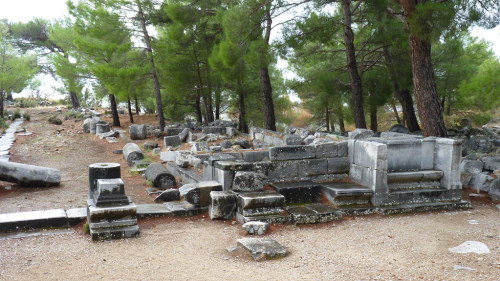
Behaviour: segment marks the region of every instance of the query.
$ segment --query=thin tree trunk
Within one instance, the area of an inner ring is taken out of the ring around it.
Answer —
[[[238,87],[239,117],[239,122],[238,129],[239,131],[244,133],[248,133],[248,126],[246,122],[246,117],[245,98],[245,94],[243,88],[241,84],[241,81],[238,81]]]
[[[275,117],[274,104],[272,94],[272,87],[269,72],[269,66],[267,62],[264,66],[260,68],[260,75],[259,75],[261,87],[260,89],[263,101],[263,107],[265,120],[265,125],[266,129],[276,131],[276,121]],[[266,6],[265,18],[266,24],[264,40],[266,47],[269,45],[270,36],[272,25],[272,20],[270,10],[271,6],[271,2],[270,0]],[[267,54],[262,53],[261,56],[267,56]],[[266,50],[267,53],[267,47]],[[261,51],[264,52],[264,50]]]
[[[399,91],[397,95],[399,98],[404,114],[405,124],[411,133],[412,132],[420,131],[420,127],[418,122],[413,103],[413,100],[410,91],[406,89],[404,89]]]
[[[196,69],[198,78],[199,92],[202,97],[203,101],[204,109],[205,124],[207,124],[213,121],[214,121],[213,116],[213,110],[211,104],[211,99],[209,99],[207,92],[205,89],[205,84],[203,83],[201,67],[200,66],[200,62],[199,62],[197,53],[193,42],[193,52],[196,63]]]
[[[377,110],[377,107],[375,106],[370,106],[370,130],[377,132],[378,130]]]
[[[1,90],[3,91],[0,91],[0,114],[1,118],[4,118],[4,105],[5,95],[5,91]]]
[[[136,97],[134,97],[135,103],[136,115],[139,115],[140,111],[140,106],[138,100],[138,98]]]
[[[352,106],[353,114],[356,128],[366,128],[366,123],[364,113],[363,98],[362,83],[357,66],[354,42],[354,33],[352,29],[352,16],[350,8],[351,0],[342,0],[343,23],[344,29],[344,40],[347,62],[347,67],[350,78]]]
[[[345,132],[344,115],[343,110],[342,106],[343,107],[341,103],[339,103],[336,107],[337,114],[338,118],[339,128],[342,134],[346,133]]]
[[[201,124],[203,122],[201,106],[201,103],[199,95],[196,97],[196,101],[194,106],[195,108],[196,118],[197,122]]]
[[[165,119],[163,113],[162,101],[161,96],[161,86],[159,80],[158,74],[156,69],[155,64],[153,53],[151,45],[151,40],[148,33],[146,26],[146,21],[140,0],[136,0],[135,2],[138,8],[138,15],[141,25],[145,43],[146,45],[146,50],[151,66],[151,72],[153,80],[154,86],[154,92],[156,100],[157,112],[160,129],[163,130],[165,126]]]
[[[395,96],[401,104],[403,112],[403,122],[410,132],[420,131],[420,129],[417,118],[416,116],[412,98],[410,92],[406,89],[401,89],[401,88],[398,82],[398,75],[394,67],[394,62],[390,53],[388,47],[384,47],[384,55],[387,67],[388,67],[391,81],[394,89]]]
[[[330,130],[330,113],[329,108],[327,105],[325,108],[325,117],[326,127],[326,131],[329,132]]]
[[[215,91],[215,119],[219,120],[220,119],[220,115],[221,97],[221,91],[219,86],[217,84],[217,87]]]
[[[115,127],[121,127],[117,109],[117,105],[115,97],[113,94],[109,94],[108,97],[109,97],[112,114],[113,124],[111,124]]]
[[[133,125],[134,122],[132,110],[130,97],[129,96],[127,101],[128,109],[129,117],[130,123],[132,123]]]
[[[80,108],[80,103],[78,99],[78,97],[76,93],[72,91],[70,91],[70,97],[73,109],[77,109]]]
[[[391,102],[391,107],[395,116],[396,120],[398,124],[401,124],[401,120],[399,116],[395,102],[393,98],[391,98],[390,104]]]

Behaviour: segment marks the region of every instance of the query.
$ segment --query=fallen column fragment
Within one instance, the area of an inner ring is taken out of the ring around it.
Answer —
[[[61,178],[59,170],[51,168],[30,165],[18,163],[10,162],[6,162],[0,161],[0,180],[17,183],[22,186],[33,187],[38,186],[47,187],[52,186],[56,186],[60,185]]]
[[[163,189],[172,188],[176,186],[176,181],[174,175],[170,174],[167,168],[161,164],[157,163],[153,163],[147,167],[144,175],[147,180],[152,182],[153,186],[159,188]]]
[[[133,166],[134,162],[135,161],[144,159],[144,155],[140,148],[137,144],[133,143],[127,143],[123,148],[123,155],[129,166]]]

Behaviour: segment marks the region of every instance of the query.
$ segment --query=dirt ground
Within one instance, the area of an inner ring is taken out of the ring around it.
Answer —
[[[473,200],[474,209],[468,211],[428,213],[390,216],[373,216],[349,218],[337,222],[309,226],[273,225],[267,237],[275,239],[291,252],[284,259],[255,262],[242,249],[231,253],[226,248],[236,245],[236,240],[245,236],[239,224],[211,220],[205,216],[190,218],[163,218],[140,220],[141,236],[133,239],[99,242],[92,242],[79,225],[64,234],[0,240],[0,280],[500,280],[500,216],[494,202]],[[136,203],[152,203],[153,198],[145,193],[144,179],[130,174],[121,156],[111,152],[122,148],[123,142],[111,145],[95,136],[81,133],[81,122],[66,120],[61,127],[46,122],[53,109],[44,108],[32,110],[32,121],[22,125],[35,134],[18,138],[13,148],[11,161],[46,166],[61,169],[62,186],[54,188],[24,188],[0,181],[0,213],[60,208],[83,207],[87,196],[87,166],[97,162],[118,162],[122,164],[122,176],[126,185],[126,191]],[[480,241],[489,247],[491,254],[452,254],[447,250],[469,240]],[[454,270],[458,264],[475,270]],[[471,224],[469,220],[475,220],[478,224]]]

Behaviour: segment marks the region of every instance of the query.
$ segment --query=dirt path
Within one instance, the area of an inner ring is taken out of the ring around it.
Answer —
[[[235,245],[237,239],[245,236],[240,225],[229,222],[210,221],[206,216],[191,218],[161,218],[140,221],[141,238],[96,243],[83,233],[81,225],[74,227],[71,233],[18,239],[0,240],[0,280],[500,280],[500,213],[490,201],[474,201],[474,209],[464,212],[450,212],[387,216],[376,216],[349,218],[339,222],[308,226],[273,225],[268,236],[283,244],[290,251],[290,255],[280,260],[254,262],[244,251],[229,252],[225,249]],[[140,178],[130,176],[120,156],[111,152],[124,144],[110,145],[94,136],[78,133],[80,123],[65,121],[62,132],[56,133],[61,126],[47,125],[43,111],[32,113],[33,121],[25,125],[35,135],[18,139],[13,150],[13,161],[60,168],[63,176],[62,187],[46,189],[25,189],[14,186],[11,191],[3,190],[9,183],[0,183],[0,213],[29,210],[77,207],[83,207],[87,192],[86,167],[96,162],[120,162],[128,194],[138,203],[150,203],[152,199],[146,195]],[[469,240],[481,241],[489,247],[491,254],[453,254],[447,250]],[[473,268],[473,271],[453,269],[457,265]],[[470,224],[467,220],[476,220],[478,224]]]

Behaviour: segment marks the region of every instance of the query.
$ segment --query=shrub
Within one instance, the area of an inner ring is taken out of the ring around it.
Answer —
[[[9,127],[9,126],[5,121],[4,119],[0,117],[0,129],[5,129]]]
[[[26,108],[37,107],[38,105],[37,101],[35,99],[29,98],[18,98],[17,100],[16,98],[17,106],[19,106],[21,108]]]
[[[70,110],[66,112],[64,118],[65,120],[74,119],[82,119],[83,117],[83,113],[74,110]]]
[[[56,116],[58,115],[51,115],[53,116],[49,117],[48,122],[51,124],[57,125],[61,125],[62,124],[62,120],[61,119]]]
[[[23,112],[22,115],[25,121],[30,121],[31,117],[30,113],[26,112]]]
[[[14,120],[22,117],[22,116],[21,112],[19,108],[16,108],[11,117],[11,120]]]

